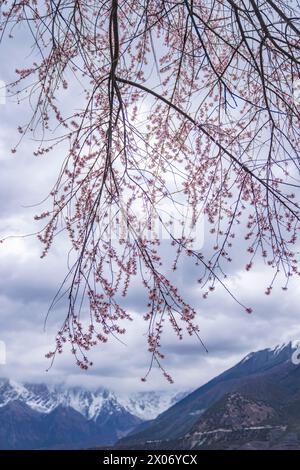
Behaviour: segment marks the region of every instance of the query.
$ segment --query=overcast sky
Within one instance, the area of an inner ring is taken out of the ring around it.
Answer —
[[[300,339],[299,304],[299,279],[292,280],[287,292],[282,291],[279,279],[270,297],[263,294],[273,274],[260,262],[252,272],[246,273],[238,263],[233,264],[229,285],[247,305],[253,307],[253,313],[249,316],[220,288],[207,300],[202,300],[202,293],[195,281],[195,274],[188,262],[182,263],[176,274],[176,282],[198,312],[198,320],[201,330],[201,337],[210,352],[206,353],[195,338],[187,338],[179,343],[173,333],[166,330],[163,341],[166,358],[164,365],[175,381],[174,385],[168,384],[158,371],[154,370],[144,385],[140,380],[147,370],[150,359],[146,342],[147,323],[143,320],[144,306],[142,291],[137,283],[126,305],[136,320],[128,325],[127,335],[122,339],[126,344],[120,343],[113,339],[107,344],[97,346],[90,356],[95,366],[85,373],[79,370],[67,348],[65,354],[57,358],[51,369],[46,372],[49,363],[44,354],[53,347],[55,333],[63,320],[65,312],[61,308],[52,313],[44,331],[45,316],[50,303],[66,272],[66,248],[63,242],[54,246],[48,258],[40,260],[41,246],[35,237],[15,237],[0,246],[0,340],[6,343],[7,365],[0,365],[0,375],[19,380],[60,382],[65,381],[71,384],[83,384],[89,387],[106,386],[118,390],[156,390],[174,387],[180,389],[193,389],[237,362],[249,352],[294,339]],[[15,155],[10,152],[18,140],[17,126],[26,122],[26,106],[8,101],[0,106],[1,123],[0,128],[0,236],[32,233],[38,228],[32,217],[40,208],[30,207],[44,199],[50,187],[55,181],[59,166],[64,156],[59,154],[38,158],[32,156],[33,144],[28,136]],[[6,82],[13,78],[13,72],[23,51],[21,47],[10,46],[5,52],[1,51],[1,67],[0,78]],[[234,258],[239,261],[238,247]],[[208,234],[204,235],[204,249]]]

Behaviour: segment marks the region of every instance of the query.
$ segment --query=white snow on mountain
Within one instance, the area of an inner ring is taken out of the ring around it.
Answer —
[[[255,357],[257,358],[259,354],[263,353],[268,352],[269,356],[274,357],[274,358],[284,351],[289,352],[297,349],[300,348],[300,340],[294,340],[279,344],[278,344],[272,347],[270,347],[264,350],[249,353],[240,361],[240,365],[248,361],[252,358]]]
[[[168,408],[188,394],[176,391],[169,392],[142,392],[133,394],[129,396],[117,396],[114,392],[104,388],[100,388],[93,392],[80,387],[67,387],[62,384],[58,385],[32,384],[23,384],[10,380],[4,379],[0,379],[0,408],[14,400],[18,400],[24,402],[31,408],[39,412],[46,413],[50,412],[60,405],[72,408],[79,412],[88,419],[96,420],[100,413],[105,410],[105,413],[126,411],[144,420],[148,420],[153,419]]]
[[[142,419],[150,420],[155,418],[164,411],[169,408],[180,400],[184,398],[189,392],[181,392],[176,391],[172,392],[142,392],[133,394],[128,397],[120,397],[119,400],[122,405],[132,414],[141,418]]]
[[[256,353],[252,352],[248,354],[240,361],[241,364],[246,362]]]
[[[279,344],[272,348],[269,348],[269,351],[273,353],[275,355],[277,355],[289,345],[291,343],[281,343],[283,344]]]
[[[271,352],[276,356],[284,350],[286,349],[290,349],[292,350],[297,349],[300,345],[300,341],[298,340],[290,340],[292,341],[285,342],[281,344],[278,344],[275,346],[267,349]]]

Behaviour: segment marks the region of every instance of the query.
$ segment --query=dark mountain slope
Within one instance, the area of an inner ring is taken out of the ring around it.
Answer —
[[[296,347],[290,343],[273,349],[267,349],[249,354],[235,366],[226,371],[189,395],[156,418],[147,428],[137,434],[133,434],[120,441],[117,446],[121,448],[134,448],[143,447],[147,441],[173,441],[187,434],[201,418],[202,414],[226,395],[236,391],[246,395],[249,399],[262,400],[267,396],[271,406],[278,408],[282,402],[287,402],[297,397],[297,390],[300,390],[300,368],[291,363],[291,356]]]
[[[58,407],[49,414],[43,414],[33,410],[24,403],[19,401],[12,401],[0,409],[0,449],[12,449],[10,450],[23,449],[56,448],[75,448],[79,446],[92,445],[98,443],[101,436],[95,423],[91,421],[87,421],[81,414],[70,408]]]
[[[0,449],[29,449],[38,447],[41,440],[41,435],[44,435],[45,431],[43,423],[42,416],[37,412],[29,408],[26,404],[16,401],[12,401],[7,405],[0,409]]]

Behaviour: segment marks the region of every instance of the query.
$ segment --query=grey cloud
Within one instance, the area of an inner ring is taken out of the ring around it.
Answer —
[[[44,355],[53,345],[53,339],[64,318],[65,312],[63,304],[51,313],[45,333],[43,329],[45,316],[50,302],[66,272],[66,245],[63,237],[46,260],[39,260],[40,246],[35,238],[9,240],[6,244],[0,245],[0,339],[5,341],[7,346],[7,366],[1,366],[0,374],[30,381],[66,381],[73,384],[85,384],[91,387],[103,385],[122,390],[159,389],[170,387],[157,369],[153,370],[146,385],[139,380],[147,371],[151,357],[147,350],[146,337],[147,325],[142,316],[146,308],[146,298],[137,277],[124,304],[135,317],[135,321],[128,325],[127,336],[120,338],[126,342],[126,346],[112,339],[108,344],[97,346],[89,355],[95,366],[87,372],[80,371],[75,364],[68,347],[63,355],[58,357],[50,371],[44,372],[49,364]],[[246,262],[245,243],[242,238],[235,244],[233,262],[227,266],[229,275],[225,285],[246,305],[254,308],[250,316],[219,285],[214,293],[204,301],[197,280],[203,271],[201,267],[196,267],[191,259],[182,259],[175,274],[170,270],[172,250],[168,241],[164,241],[160,249],[165,263],[165,270],[198,312],[197,321],[200,326],[200,334],[210,353],[205,353],[196,338],[187,337],[180,343],[168,326],[163,337],[163,349],[166,354],[164,365],[174,378],[176,387],[184,389],[195,388],[241,359],[248,352],[294,338],[300,338],[299,303],[300,287],[297,278],[291,281],[290,289],[286,294],[280,289],[284,279],[278,281],[270,298],[263,293],[273,273],[258,261],[253,272],[247,273],[240,269]],[[16,131],[19,120],[26,121],[25,108],[10,103],[0,108],[1,118],[0,141],[0,217],[1,235],[33,233],[40,226],[33,221],[33,215],[41,209],[22,207],[42,201],[55,180],[61,159],[60,153],[41,159],[32,157],[33,142],[26,138],[18,152],[13,157],[9,150],[17,140]],[[8,69],[6,61],[2,59],[3,68],[1,78],[7,81],[12,79],[13,75]],[[202,252],[206,254],[210,249],[209,226],[206,230]],[[16,52],[9,43],[8,49],[1,52],[3,57],[13,56]],[[14,60],[17,65],[24,54],[24,49],[20,47]],[[23,58],[30,63],[32,58]]]

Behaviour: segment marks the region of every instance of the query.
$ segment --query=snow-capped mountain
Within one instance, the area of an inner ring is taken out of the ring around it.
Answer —
[[[299,450],[300,446],[300,362],[293,360],[295,351],[300,352],[300,342],[293,341],[247,354],[240,362],[200,387],[160,415],[145,428],[141,426],[137,433],[132,433],[119,441],[117,448],[132,449],[179,449],[202,448],[205,437],[205,448],[227,448],[251,445],[255,446],[260,444],[268,449],[268,440],[271,445],[290,446],[290,436]],[[280,442],[276,443],[276,437],[282,426],[289,431],[279,434]],[[268,430],[269,436],[264,435]]]
[[[164,391],[160,392],[141,392],[132,394],[129,396],[125,396],[119,397],[119,401],[122,405],[126,409],[131,413],[136,416],[144,420],[151,420],[156,418],[160,414],[185,397],[189,392],[177,392],[179,391],[169,392]]]
[[[135,393],[130,396],[118,395],[113,391],[102,388],[92,391],[79,387],[68,387],[64,384],[56,385],[51,385],[28,383],[20,383],[6,379],[0,379],[0,448],[76,448],[81,446],[110,445],[134,430],[139,424],[147,425],[146,421],[153,419],[178,400],[184,395],[175,391],[170,393],[164,392],[147,392]],[[38,431],[31,434],[32,429]]]
[[[68,387],[64,385],[54,385],[19,383],[5,379],[0,379],[0,449],[82,448],[115,445],[118,440],[117,448],[148,448],[149,442],[160,443],[166,441],[168,446],[174,441],[175,449],[182,440],[182,445],[190,442],[190,431],[197,436],[199,432],[209,434],[223,426],[228,407],[235,410],[239,427],[243,427],[245,442],[250,439],[247,431],[253,432],[257,422],[256,418],[263,413],[267,413],[263,429],[268,429],[273,424],[268,421],[268,416],[278,417],[278,426],[281,426],[280,417],[284,416],[285,420],[284,425],[289,427],[300,422],[298,415],[300,382],[300,366],[293,360],[294,352],[300,349],[299,341],[289,343],[247,354],[241,361],[192,393],[164,392],[143,392],[126,395],[102,388],[95,391],[91,391],[81,387]],[[255,423],[249,427],[247,423],[240,422],[247,407]],[[255,439],[264,439],[255,430]],[[254,408],[259,411],[257,416],[251,413]]]
[[[0,408],[6,405],[10,402],[16,400],[23,402],[30,408],[41,413],[49,413],[59,406],[71,408],[83,415],[87,419],[96,421],[99,415],[103,409],[109,410],[115,412],[125,411],[143,420],[149,420],[153,419],[168,408],[188,394],[176,391],[168,392],[140,392],[129,395],[121,395],[117,396],[115,392],[102,388],[92,391],[79,387],[67,387],[63,384],[55,385],[51,385],[27,383],[22,384],[9,379],[0,379]]]

